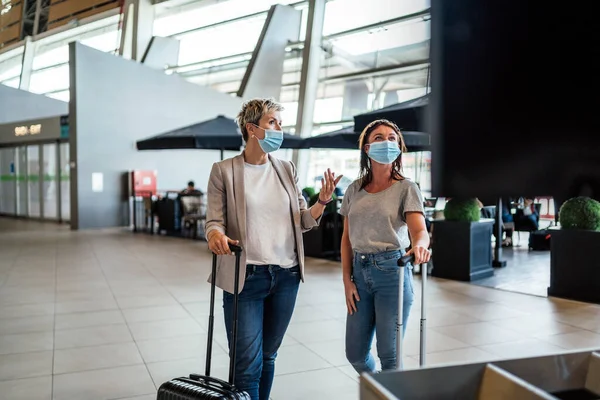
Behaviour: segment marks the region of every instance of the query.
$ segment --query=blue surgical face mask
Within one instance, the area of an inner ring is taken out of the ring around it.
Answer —
[[[368,152],[368,156],[373,160],[381,164],[391,164],[401,155],[401,151],[399,147],[397,142],[387,140],[385,141],[371,143]]]
[[[255,125],[256,127],[265,131],[265,135],[264,139],[257,139],[262,150],[266,153],[274,152],[280,148],[283,142],[283,132],[281,131],[269,129],[265,129]]]

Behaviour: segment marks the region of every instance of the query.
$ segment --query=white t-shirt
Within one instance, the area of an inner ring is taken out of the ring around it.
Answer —
[[[278,265],[285,269],[297,265],[297,258],[292,220],[290,199],[277,173],[272,166],[271,162],[259,165],[245,163],[244,170],[244,178],[247,222],[247,231],[245,248],[247,259],[247,264],[262,265]]]

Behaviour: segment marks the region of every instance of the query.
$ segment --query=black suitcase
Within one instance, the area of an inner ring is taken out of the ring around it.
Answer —
[[[157,400],[195,400],[206,399],[237,400],[251,400],[248,394],[235,388],[233,384],[235,377],[235,367],[238,317],[239,278],[241,247],[230,244],[230,248],[236,258],[234,291],[235,291],[233,311],[234,316],[233,327],[233,338],[230,353],[229,381],[227,382],[210,376],[214,322],[214,311],[217,256],[213,253],[211,295],[208,334],[205,375],[191,374],[187,377],[176,378],[162,384],[158,390]]]
[[[534,231],[530,233],[528,248],[535,251],[550,251],[551,233],[549,230],[537,230],[539,231]]]

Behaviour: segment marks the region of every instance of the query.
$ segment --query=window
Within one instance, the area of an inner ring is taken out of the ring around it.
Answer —
[[[119,32],[115,28],[115,30],[103,33],[96,36],[91,37],[81,40],[80,42],[85,45],[96,49],[105,52],[113,52],[119,48],[120,44],[120,36]]]
[[[317,99],[315,103],[314,115],[313,119],[315,123],[332,122],[336,122],[342,120],[343,98],[341,97],[335,97],[331,98],[327,98]]]
[[[54,66],[60,64],[67,63],[69,60],[69,48],[67,44],[63,46],[44,51],[44,48],[40,48],[36,54],[34,58],[32,66],[33,70],[37,70]]]
[[[191,33],[181,37],[179,63],[181,65],[243,53],[250,52],[255,48],[266,18],[262,17],[241,21]]]
[[[285,109],[281,113],[282,122],[285,127],[291,127],[296,125],[297,114],[298,108],[298,102],[297,101],[293,102],[282,103]],[[287,133],[290,129],[285,129]]]
[[[30,91],[32,92],[41,94],[69,88],[70,83],[69,70],[69,64],[65,64],[60,66],[42,70],[32,73],[30,84]]]
[[[67,102],[71,101],[70,100],[70,92],[69,90],[65,90],[63,91],[54,92],[50,93],[47,93],[46,96],[59,100]]]
[[[421,22],[411,21],[412,22],[391,25],[386,27],[378,28],[368,32],[363,32],[331,40],[334,45],[351,55],[356,55],[367,54],[389,49],[397,48],[423,42],[430,38],[430,21]]]
[[[298,0],[229,0],[220,3],[199,7],[189,11],[186,11],[156,18],[154,25],[154,35],[159,36],[168,36],[228,20],[268,10],[274,4],[288,4],[296,2]],[[264,22],[266,14],[261,17]]]
[[[14,88],[19,88],[20,82],[20,77],[17,77],[15,78],[1,82],[1,84]]]
[[[19,77],[21,73],[22,65],[20,61],[21,59],[19,56],[18,65],[16,62],[12,62],[13,60],[8,61],[4,62],[8,64],[8,63],[15,64],[5,70],[0,70],[0,82],[11,79],[17,77]],[[1,67],[3,63],[0,63]]]
[[[323,33],[325,36],[355,28],[361,26],[375,24],[379,22],[421,11],[430,7],[430,0],[373,0],[369,1],[359,0],[336,0],[334,1],[329,1],[326,5]]]

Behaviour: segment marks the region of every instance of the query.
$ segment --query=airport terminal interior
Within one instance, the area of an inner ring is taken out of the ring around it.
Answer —
[[[208,331],[212,253],[207,244],[206,213],[210,174],[214,163],[238,155],[244,146],[235,119],[244,101],[272,97],[283,105],[281,129],[287,135],[274,156],[297,165],[299,195],[309,206],[317,203],[326,169],[342,175],[319,226],[304,233],[305,281],[301,283],[293,315],[278,353],[270,400],[398,399],[353,369],[345,354],[347,309],[341,265],[343,217],[339,211],[345,194],[360,172],[359,135],[369,122],[383,117],[397,124],[404,136],[403,176],[419,185],[431,248],[431,263],[415,267],[412,285],[415,300],[408,318],[398,382],[409,372],[464,365],[528,359],[531,363],[576,352],[591,351],[586,389],[600,398],[600,388],[590,376],[600,374],[600,280],[586,278],[585,266],[566,265],[550,239],[567,241],[558,217],[561,204],[547,193],[527,193],[505,198],[478,198],[463,206],[475,210],[475,219],[450,219],[448,211],[454,199],[439,196],[432,185],[432,141],[425,122],[431,91],[431,3],[425,0],[0,0],[0,400],[155,400],[161,384],[178,377],[204,373]],[[212,375],[227,381],[230,361],[222,304],[223,292],[217,289]],[[584,381],[545,388],[541,378],[535,383],[545,391],[573,390]],[[587,281],[586,287],[557,282],[566,272],[572,280]],[[380,368],[375,340],[371,350]],[[462,239],[465,251],[451,247]],[[422,301],[425,297],[427,317],[424,325]]]

